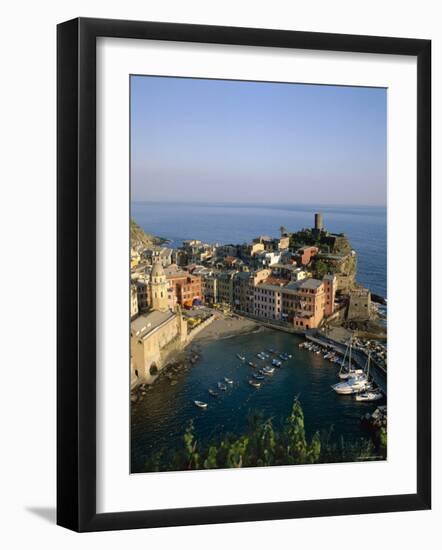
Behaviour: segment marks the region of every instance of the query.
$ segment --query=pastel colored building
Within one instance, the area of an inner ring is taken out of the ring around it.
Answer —
[[[200,276],[191,274],[186,271],[179,270],[172,273],[167,274],[167,278],[169,285],[173,292],[176,298],[176,302],[183,307],[191,307],[195,300],[203,300],[202,281],[202,277]]]
[[[254,287],[267,279],[272,272],[268,269],[263,269],[253,272],[238,272],[234,277],[234,306],[236,310],[246,314],[254,314]]]
[[[299,249],[298,249],[297,253],[299,260],[298,259],[299,263],[303,266],[307,266],[310,263],[312,259],[319,251],[318,247],[312,246],[306,246]]]
[[[326,297],[325,310],[325,316],[327,317],[331,315],[334,311],[334,307],[336,295],[337,285],[337,278],[334,274],[325,275],[323,279],[324,283]]]
[[[138,314],[138,303],[137,288],[136,284],[131,283],[130,288],[130,313],[131,319],[135,318]]]
[[[271,320],[282,320],[282,299],[283,285],[276,285],[263,282],[258,284],[254,288],[254,315],[259,318]]]
[[[138,265],[140,261],[140,255],[136,250],[132,249],[131,250],[131,267],[132,269],[138,266]]]

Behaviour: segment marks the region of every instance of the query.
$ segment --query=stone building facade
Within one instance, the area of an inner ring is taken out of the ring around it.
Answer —
[[[349,293],[349,300],[347,314],[347,320],[365,321],[370,319],[371,303],[371,294],[369,290],[365,288],[361,287],[356,287],[351,289]]]
[[[138,316],[131,324],[131,387],[141,383],[152,383],[163,367],[169,354],[183,345],[187,337],[187,324],[178,312],[168,311],[152,311],[146,314]]]

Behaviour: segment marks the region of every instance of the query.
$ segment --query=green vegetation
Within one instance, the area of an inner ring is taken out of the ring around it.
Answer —
[[[321,279],[328,273],[331,271],[329,266],[327,263],[320,259],[314,261],[314,265],[313,267],[315,274],[316,278]]]
[[[145,232],[133,219],[131,219],[130,226],[130,234],[131,246],[136,249],[138,246],[147,247],[154,245],[160,245],[166,243],[167,241],[166,239],[159,237],[153,235]]]
[[[183,438],[183,447],[167,454],[159,450],[146,462],[144,471],[166,471],[267,466],[343,462],[383,458],[385,453],[385,447],[381,454],[369,439],[361,439],[352,444],[344,442],[343,438],[333,441],[333,429],[323,434],[315,433],[310,441],[305,437],[304,414],[299,400],[295,399],[290,415],[283,423],[280,430],[276,430],[271,419],[263,420],[259,414],[252,415],[249,419],[249,427],[247,433],[241,436],[226,435],[217,441],[211,441],[205,446],[200,445],[196,439],[192,422],[187,426]]]

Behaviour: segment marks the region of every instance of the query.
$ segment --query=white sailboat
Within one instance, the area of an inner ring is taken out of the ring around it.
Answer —
[[[339,378],[343,380],[347,380],[351,378],[356,378],[364,373],[364,370],[362,369],[355,368],[352,363],[352,339],[351,337],[347,346],[341,366],[340,370],[338,374]],[[345,361],[348,353],[348,367],[345,366]]]
[[[336,393],[346,395],[354,394],[366,389],[369,383],[364,375],[359,376],[350,378],[347,380],[336,384],[331,387]]]
[[[367,370],[366,374],[361,368],[362,373],[356,374],[344,381],[336,384],[331,387],[336,393],[346,395],[356,394],[364,391],[369,389],[371,385],[369,381],[370,359],[370,353],[367,359]]]

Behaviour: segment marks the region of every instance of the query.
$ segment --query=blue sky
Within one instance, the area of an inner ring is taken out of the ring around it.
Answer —
[[[386,89],[160,77],[131,76],[131,192],[133,201],[236,202],[260,202],[333,205],[386,205]]]

